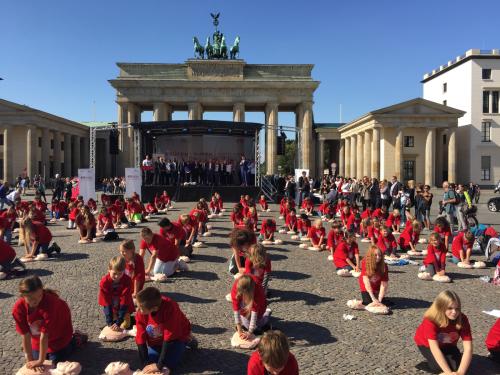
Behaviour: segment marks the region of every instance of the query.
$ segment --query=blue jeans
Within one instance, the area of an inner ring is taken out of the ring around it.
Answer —
[[[52,252],[51,250],[49,253],[49,244],[39,244],[36,250],[34,255],[36,256],[37,255],[41,252],[47,254],[49,256]]]
[[[59,361],[60,362],[66,361],[76,348],[76,343],[75,338],[74,336],[66,347],[56,352],[51,353],[47,353],[47,359],[53,361],[56,365]],[[36,360],[39,358],[39,351],[33,350],[32,351],[33,359]]]
[[[6,228],[4,232],[4,241],[8,244],[10,244],[12,239],[12,230],[10,228]]]
[[[186,343],[184,342],[175,340],[168,343],[167,352],[164,360],[163,365],[172,371],[179,364],[186,349]],[[162,346],[150,347],[148,345],[148,357],[151,362],[157,363],[161,354]]]
[[[354,269],[349,265],[339,268],[337,266],[336,270],[346,270],[351,271]]]
[[[5,197],[6,198],[0,198],[0,210],[2,210],[3,209],[5,204],[8,206],[11,206],[13,203]]]
[[[50,211],[50,217],[52,220],[55,216],[56,219],[60,219],[60,212],[56,211]]]
[[[450,262],[454,264],[457,264],[462,261],[458,258],[454,256],[453,255],[450,259]]]

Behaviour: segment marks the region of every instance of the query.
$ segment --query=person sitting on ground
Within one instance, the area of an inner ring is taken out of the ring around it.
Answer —
[[[14,228],[16,224],[17,214],[14,206],[9,206],[7,209],[0,212],[0,236],[6,243],[10,244],[12,239],[12,235]]]
[[[52,235],[49,229],[42,223],[33,221],[29,218],[26,218],[21,225],[21,231],[23,232],[24,242],[26,253],[25,258],[33,259],[40,253],[46,254],[49,258],[53,252],[61,253],[61,249],[54,242],[53,246],[49,246],[52,239]],[[31,244],[31,250],[29,247]]]
[[[376,217],[375,217],[371,219],[371,223],[372,225],[368,227],[368,237],[370,240],[372,244],[376,245],[380,236],[381,227],[380,220]]]
[[[159,213],[155,206],[153,201],[151,201],[147,203],[145,207],[145,211],[147,216],[153,216]]]
[[[175,246],[177,246],[181,249],[182,246],[185,246],[186,240],[186,233],[182,225],[178,222],[172,222],[167,218],[163,218],[157,223],[160,227],[159,233],[164,237],[168,238],[169,240],[174,242]]]
[[[259,204],[261,208],[261,211],[267,211],[269,207],[268,204],[268,203],[264,195],[261,195],[259,200]]]
[[[211,200],[209,206],[210,210],[210,214],[214,215],[218,215],[220,213],[220,209],[218,204],[216,196],[215,195],[211,197]]]
[[[102,207],[99,216],[98,214],[97,225],[97,232],[104,234],[115,231],[114,230],[113,219],[111,214],[106,207]]]
[[[7,243],[0,238],[0,280],[6,279],[16,269],[23,271],[25,270],[25,266],[22,262],[17,259],[15,250]]]
[[[136,298],[138,292],[142,290],[145,282],[145,269],[143,257],[142,257],[137,253],[135,251],[135,245],[133,240],[125,240],[120,244],[119,249],[121,256],[125,259],[126,265],[124,273],[131,278],[132,282],[132,297]]]
[[[245,274],[238,278],[234,283],[231,292],[232,306],[236,328],[240,338],[245,340],[250,338],[259,330],[265,327],[268,323],[268,316],[266,313],[267,304],[264,290],[258,281],[252,276]]]
[[[421,222],[415,220],[411,222],[407,222],[405,228],[401,234],[398,240],[400,250],[404,252],[411,251],[415,253],[419,253],[416,246],[417,246],[422,227]]]
[[[277,330],[265,332],[260,341],[257,349],[250,357],[247,368],[247,375],[264,375],[268,374],[277,375],[299,375],[299,368],[295,357],[290,351],[290,345],[288,339],[285,334]]]
[[[325,245],[325,229],[323,226],[322,220],[320,219],[316,219],[313,226],[309,229],[308,237],[310,240],[312,248],[313,247],[320,249],[324,249]]]
[[[265,241],[269,241],[274,242],[274,235],[276,231],[276,221],[270,218],[263,221],[260,232],[259,239]]]
[[[168,297],[162,295],[159,290],[153,287],[148,287],[137,293],[137,302],[138,306],[135,318],[136,322],[137,332],[135,340],[138,347],[139,357],[143,367],[142,372],[148,374],[154,374],[158,373],[166,368],[170,371],[174,370],[182,360],[183,355],[187,348],[197,348],[197,343],[192,335],[191,324],[176,302]]]
[[[461,312],[461,302],[459,296],[453,291],[446,290],[440,292],[429,309],[425,312],[423,321],[416,330],[414,340],[419,350],[426,360],[430,370],[434,372],[441,372],[445,374],[466,374],[472,359],[472,336],[469,321],[466,315]],[[457,344],[460,337],[462,340],[464,351],[460,353]]]
[[[75,202],[70,202],[68,205],[68,213],[69,211],[68,218],[68,224],[67,229],[76,229],[76,219],[80,211],[79,207],[78,206]]]
[[[132,297],[132,281],[130,277],[125,274],[126,266],[126,260],[121,256],[115,256],[110,261],[108,265],[108,273],[102,277],[99,286],[99,291],[98,302],[103,308],[107,326],[115,331],[119,331],[131,328],[131,314],[135,309]]]
[[[230,219],[232,223],[234,228],[239,225],[240,225],[243,220],[244,217],[243,212],[243,206],[239,203],[237,203],[233,208],[233,210],[230,215]]]
[[[333,255],[334,251],[343,239],[344,235],[344,234],[341,228],[342,226],[340,222],[339,221],[335,221],[332,225],[327,237],[327,248],[330,252],[330,253],[333,258]]]
[[[468,230],[464,232],[461,232],[453,239],[452,244],[452,252],[451,263],[457,264],[460,262],[470,265],[471,263],[471,258],[472,248],[474,244],[475,238],[471,231]]]
[[[305,214],[301,214],[297,221],[297,227],[298,233],[301,238],[303,237],[307,237],[309,233],[309,231],[311,227],[311,222],[307,215]]]
[[[337,246],[333,254],[333,263],[337,270],[344,270],[353,271],[359,272],[360,257],[359,256],[359,249],[357,244],[356,239],[355,233],[351,232],[347,232],[345,237]]]
[[[197,235],[198,237],[198,229],[196,223],[190,215],[185,214],[181,214],[178,220],[178,224],[181,225],[185,233],[185,243],[184,245],[187,250],[189,254],[184,254],[190,257],[192,253],[192,246],[198,242]]]
[[[295,209],[291,209],[287,215],[285,219],[285,224],[287,231],[296,232],[297,230],[297,218],[296,214]]]
[[[257,283],[261,285],[266,295],[267,295],[268,286],[268,282],[270,277],[271,269],[271,261],[266,251],[265,247],[260,244],[255,244],[249,247],[248,256],[245,261],[245,274],[248,274],[254,276]]]
[[[392,258],[396,258],[397,257],[396,253],[397,249],[397,243],[390,227],[386,226],[383,226],[380,231],[380,236],[378,237],[377,246],[382,252],[383,256],[388,256]]]
[[[314,213],[314,204],[310,197],[306,197],[302,203],[302,205],[301,207],[303,210],[308,216],[312,216]]]
[[[247,256],[248,250],[252,245],[256,244],[256,238],[255,233],[247,229],[241,229],[235,228],[230,234],[230,244],[233,253],[229,263],[229,272],[234,275],[238,273],[242,274],[244,271],[245,260]]]
[[[485,341],[488,350],[490,354],[489,358],[500,364],[500,317],[492,327],[489,332]]]
[[[435,219],[434,232],[440,235],[441,241],[444,245],[447,250],[448,250],[450,242],[452,239],[452,234],[450,224],[446,219],[445,217],[439,217]]]
[[[390,228],[393,232],[398,232],[400,231],[401,217],[399,209],[394,209],[392,213],[390,214],[389,215],[385,223],[386,226]]]
[[[86,205],[88,206],[93,214],[97,213],[97,203],[93,198],[89,198]]]
[[[76,218],[75,223],[79,231],[80,237],[80,241],[88,243],[93,242],[96,237],[97,228],[97,224],[94,216],[91,212],[89,206],[81,206],[80,211]]]
[[[384,261],[384,257],[380,249],[374,245],[370,245],[370,246],[365,257],[361,262],[361,273],[359,278],[359,282],[363,305],[368,305],[372,303],[378,305],[382,305],[385,296],[387,292],[389,279],[388,272],[388,268]]]
[[[43,364],[46,359],[52,360],[54,364],[68,360],[75,349],[87,341],[86,335],[73,330],[71,311],[66,302],[54,291],[43,286],[41,279],[37,276],[31,276],[22,280],[19,285],[19,291],[20,297],[14,305],[12,313],[16,326],[16,332],[22,336],[22,347],[27,368],[40,372],[43,368]]]
[[[430,234],[429,239],[429,243],[427,249],[427,254],[423,262],[425,266],[425,271],[431,276],[437,275],[441,276],[445,276],[446,256],[447,252],[439,234],[434,232]]]
[[[153,270],[153,274],[163,274],[167,276],[173,275],[179,268],[179,263],[178,259],[180,255],[179,250],[172,241],[158,234],[152,232],[150,228],[144,227],[141,231],[141,239],[139,254],[144,258],[146,250],[151,253],[148,265],[145,271],[146,275],[149,275]]]

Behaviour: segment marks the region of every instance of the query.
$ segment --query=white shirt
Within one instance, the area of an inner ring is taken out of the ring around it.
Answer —
[[[143,167],[144,166],[150,167],[153,166],[153,161],[148,159],[144,159],[142,163]]]

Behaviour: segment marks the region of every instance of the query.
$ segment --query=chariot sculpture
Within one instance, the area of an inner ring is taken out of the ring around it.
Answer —
[[[197,37],[193,37],[194,49],[194,57],[197,59],[210,59],[208,60],[217,59],[235,59],[239,57],[239,50],[240,36],[236,37],[233,45],[228,49],[226,42],[226,39],[223,33],[218,30],[220,12],[216,14],[212,13],[211,14],[215,31],[212,36],[211,40],[209,35],[206,39],[205,47],[200,43]]]

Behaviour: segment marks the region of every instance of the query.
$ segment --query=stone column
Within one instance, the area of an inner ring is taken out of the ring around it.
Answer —
[[[105,155],[105,159],[106,159],[102,167],[101,167],[104,172],[105,177],[106,176],[111,176],[111,161],[110,146],[109,137],[105,137],[105,145],[104,149]]]
[[[134,148],[133,139],[134,141],[133,132],[133,128],[129,127],[127,133],[127,138],[128,150],[125,150],[127,156],[125,158],[127,165],[124,165],[124,167],[129,167],[134,165]],[[129,103],[127,107],[128,117],[128,124],[135,122],[140,122],[141,112],[140,114],[140,109],[137,105],[133,103]]]
[[[54,174],[60,174],[61,172],[61,139],[60,132],[58,131],[53,131],[53,144],[54,142],[53,152]]]
[[[340,139],[339,155],[338,170],[337,174],[341,176],[344,176],[345,164],[344,151],[345,153],[345,144],[344,140]]]
[[[303,136],[303,131],[302,127],[303,119],[303,107],[301,104],[296,106],[295,113],[295,125],[297,129],[296,139],[297,143],[297,152],[298,156],[297,158],[298,162],[298,166],[299,168],[303,168],[303,162],[304,164],[302,152]]]
[[[3,180],[8,182],[14,185],[14,179],[12,166],[13,164],[13,149],[14,145],[12,143],[12,129],[6,128],[3,131],[4,142],[3,147],[3,167],[4,171]]]
[[[363,138],[363,133],[358,133],[357,135],[357,139],[356,160],[356,175],[357,179],[361,179],[363,174],[363,151],[364,147]]]
[[[314,171],[314,160],[312,155],[316,155],[315,154],[313,139],[312,119],[313,115],[312,110],[312,102],[305,102],[301,104],[303,109],[302,126],[302,147],[303,169],[309,169],[311,176]]]
[[[71,135],[65,132],[64,137],[64,176],[69,178],[72,174],[72,150]]]
[[[435,185],[435,153],[436,133],[435,129],[431,128],[427,128],[426,140],[425,149],[425,184],[431,186],[431,187]]]
[[[370,177],[371,169],[371,150],[372,144],[371,135],[371,131],[365,131],[364,134],[363,160],[363,176],[367,176]]]
[[[162,103],[154,103],[153,108],[153,120],[156,121],[167,121],[171,120],[171,107],[169,104],[160,102]]]
[[[32,179],[35,174],[38,174],[37,150],[38,144],[38,136],[37,131],[35,126],[28,125],[26,130],[26,143],[27,147],[26,152],[27,150],[26,159],[27,160],[26,171],[27,175]]]
[[[243,103],[235,103],[233,106],[233,121],[236,122],[245,122],[245,104]]]
[[[395,144],[394,159],[394,174],[401,182],[403,179],[402,173],[403,153],[403,131],[401,127],[396,128]]]
[[[449,140],[448,143],[448,181],[457,183],[456,178],[456,128],[449,128],[448,133]]]
[[[80,144],[80,137],[75,135],[74,137],[73,135],[73,140],[74,144],[73,145],[73,163],[72,161],[73,169],[72,167],[73,174],[71,175],[75,176],[78,175],[78,169],[80,168],[81,164],[81,160],[80,155],[81,151]],[[106,155],[106,159],[110,159],[108,155],[110,154]]]
[[[48,128],[42,128],[42,142],[41,153],[42,169],[41,171],[43,176],[47,179],[52,177],[54,176],[50,176],[50,133]]]
[[[350,164],[351,162],[350,169],[350,176],[348,177],[357,177],[356,174],[356,166],[357,162],[356,157],[356,150],[357,148],[356,137],[355,135],[350,137],[351,141],[350,156]]]
[[[375,178],[380,179],[380,128],[373,128],[373,135],[371,153],[371,178]]]
[[[189,103],[188,106],[188,119],[191,120],[202,120],[203,118],[203,110],[201,104],[197,102],[193,102],[195,103]]]
[[[443,162],[443,146],[443,131],[437,128],[436,133],[436,145],[435,150],[436,154],[435,181],[436,186],[440,186],[442,184],[445,165]]]
[[[319,151],[318,149],[318,167],[317,165],[318,171],[317,178],[322,178],[323,174],[324,166],[324,156],[325,156],[324,152],[325,144],[325,140],[320,138],[318,140]]]
[[[118,118],[119,140],[119,148],[122,152],[123,151],[126,144],[125,140],[126,138],[126,134],[125,134],[123,129],[122,128],[124,124],[128,122],[128,113],[126,104],[120,103],[118,103]]]
[[[278,108],[278,103],[269,103],[266,105],[265,112],[266,136],[266,175],[274,175],[277,171],[277,142]]]
[[[87,137],[82,137],[82,153],[81,168],[89,168],[89,155],[90,151],[89,144],[89,138]],[[109,136],[108,138],[107,136],[108,140],[109,142]],[[107,159],[107,154],[106,157]]]
[[[344,139],[345,144],[344,157],[345,163],[344,168],[344,172],[342,176],[345,177],[350,175],[351,161],[351,149],[350,144],[351,146],[351,141],[350,137],[348,137]]]

